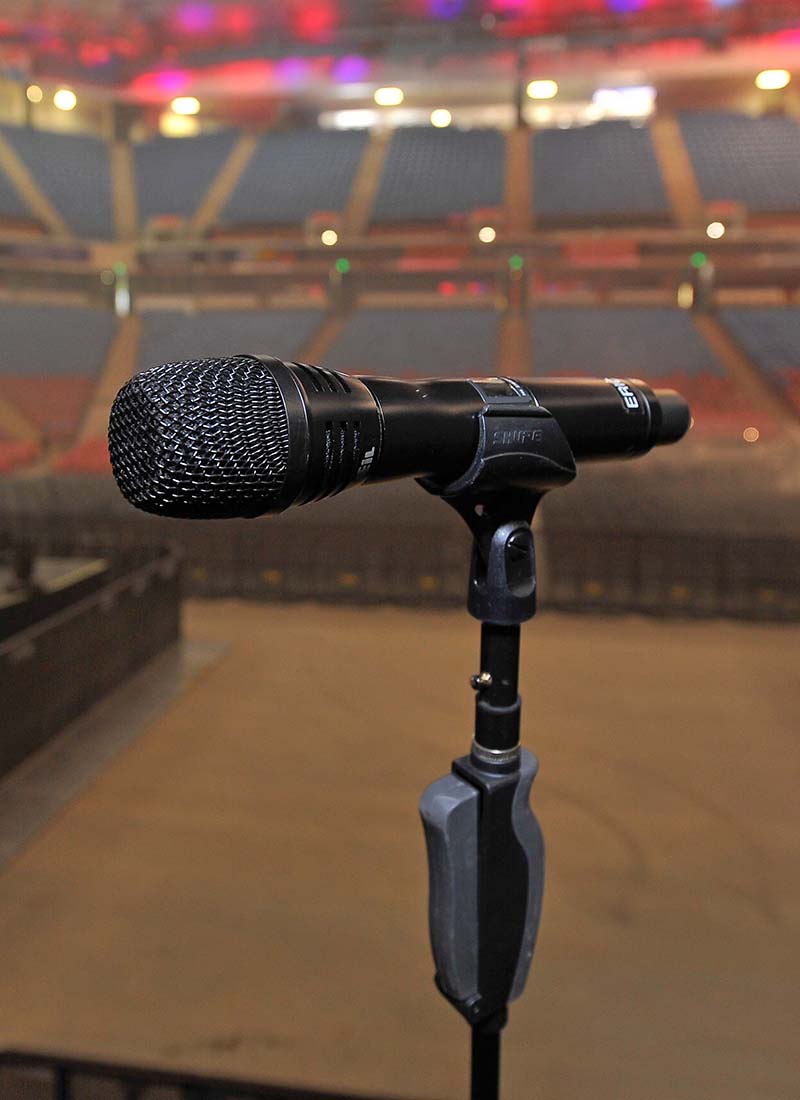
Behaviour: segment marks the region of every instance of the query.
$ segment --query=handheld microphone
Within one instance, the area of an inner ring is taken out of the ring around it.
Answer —
[[[258,516],[329,496],[357,483],[416,476],[445,487],[470,467],[478,447],[481,415],[490,405],[494,413],[518,414],[523,405],[529,414],[554,417],[577,461],[641,455],[656,445],[679,441],[691,424],[688,404],[674,390],[652,390],[642,381],[613,379],[403,379],[347,375],[307,364],[284,362],[268,356],[238,356],[159,365],[134,377],[119,392],[111,410],[108,445],[115,479],[128,501],[144,511],[167,516],[204,519]]]

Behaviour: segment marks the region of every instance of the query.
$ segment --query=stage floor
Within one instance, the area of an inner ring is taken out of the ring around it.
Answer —
[[[477,625],[464,614],[245,604],[230,602],[188,604],[185,631],[190,642],[224,647],[132,741],[0,871],[0,1047],[13,1045],[348,1090],[456,1100],[466,1095],[467,1027],[434,990],[426,927],[426,863],[416,806],[421,790],[469,746],[473,699],[466,680],[477,668]],[[544,614],[526,628],[523,655],[524,741],[542,760],[533,798],[547,841],[548,879],[541,933],[527,992],[512,1010],[505,1041],[505,1100],[793,1100],[797,1095],[797,1021],[800,1017],[800,890],[798,626],[612,619]]]

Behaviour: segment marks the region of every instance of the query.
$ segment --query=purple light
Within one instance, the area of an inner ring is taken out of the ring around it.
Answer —
[[[334,80],[341,83],[356,83],[367,79],[371,68],[370,63],[366,58],[356,55],[349,55],[339,58],[335,63],[332,71]]]
[[[189,82],[189,74],[181,70],[165,70],[157,72],[154,76],[154,81],[158,91],[162,93],[166,96],[174,96],[182,92],[186,89]]]
[[[618,14],[626,14],[636,12],[644,6],[646,0],[608,0],[609,9]]]
[[[275,71],[280,81],[284,82],[290,85],[297,85],[302,83],[307,79],[310,67],[308,61],[299,57],[288,57],[279,61],[275,67]]]
[[[214,20],[214,9],[212,4],[198,0],[184,4],[176,10],[175,20],[180,29],[188,33],[201,34],[210,30]]]
[[[437,18],[446,19],[451,19],[456,17],[463,12],[465,5],[465,0],[429,0],[429,8],[431,15]]]

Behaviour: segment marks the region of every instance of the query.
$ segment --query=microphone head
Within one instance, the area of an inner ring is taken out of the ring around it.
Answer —
[[[284,506],[279,500],[287,478],[289,459],[289,418],[277,380],[264,362],[246,355],[163,364],[138,374],[121,389],[112,406],[109,427],[109,449],[114,476],[123,495],[132,504],[147,512],[171,517],[218,518],[253,516]]]

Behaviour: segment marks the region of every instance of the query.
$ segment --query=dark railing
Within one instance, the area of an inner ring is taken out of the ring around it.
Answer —
[[[101,1096],[105,1100],[181,1100],[359,1100],[358,1094],[344,1094],[278,1085],[261,1084],[239,1080],[76,1059],[70,1057],[17,1051],[0,1052],[0,1096],[6,1100],[94,1100]]]
[[[3,715],[3,735],[0,739],[0,776],[49,739],[75,717],[179,637],[180,606],[178,568],[174,556],[162,554],[128,570],[89,595],[0,643],[0,703]]]

